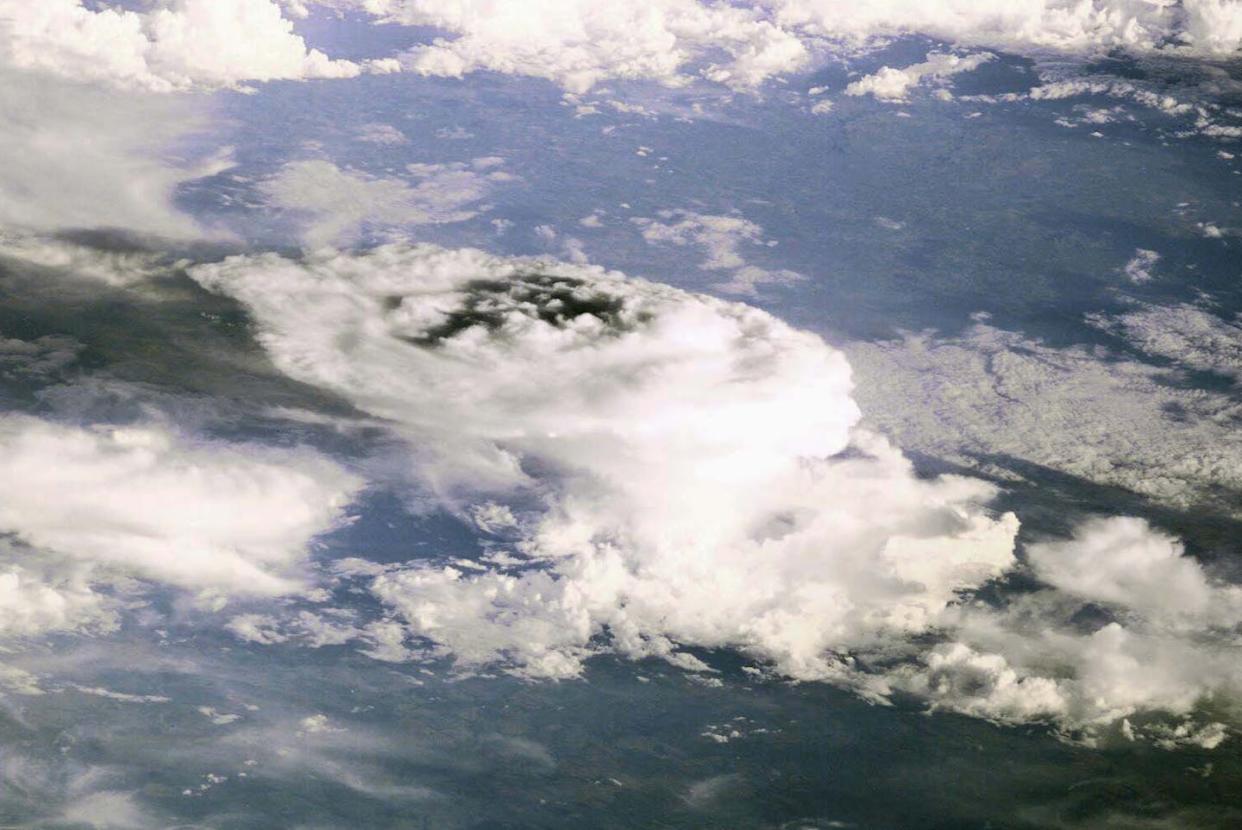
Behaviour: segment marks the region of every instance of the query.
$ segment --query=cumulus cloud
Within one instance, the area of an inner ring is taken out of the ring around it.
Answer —
[[[908,333],[894,341],[852,344],[848,349],[852,365],[861,378],[857,393],[870,421],[906,447],[1007,477],[1018,474],[1011,461],[1034,463],[1097,483],[1122,487],[1174,507],[1209,506],[1236,515],[1237,505],[1224,494],[1242,490],[1242,442],[1234,426],[1242,411],[1236,396],[1169,382],[1178,379],[1179,366],[1115,354],[1101,347],[1052,345],[980,322],[959,336],[939,337],[934,332]],[[1233,371],[1232,364],[1200,352],[1216,337],[1228,337],[1228,325],[1216,318],[1194,315],[1184,336],[1174,327],[1153,328],[1150,315],[1179,317],[1175,307],[1121,320],[1096,320],[1130,332],[1129,336],[1160,357],[1183,361],[1182,367]]]
[[[785,269],[768,270],[749,263],[743,255],[743,244],[770,247],[776,244],[763,238],[763,228],[755,223],[736,215],[710,215],[684,210],[663,210],[658,213],[659,219],[636,217],[630,220],[640,228],[644,239],[651,244],[666,244],[698,247],[706,257],[699,267],[703,269],[728,272],[728,278],[714,286],[725,293],[754,296],[759,286],[766,284],[787,284],[805,279],[800,273]]]
[[[33,233],[0,229],[0,261],[57,270],[79,278],[94,280],[114,287],[132,285],[171,273],[173,264],[168,256],[162,253],[142,250],[108,250],[80,243],[68,238],[61,238]]]
[[[230,165],[228,148],[187,160],[177,158],[173,149],[205,126],[204,113],[191,102],[160,96],[132,95],[89,87],[0,67],[0,226],[41,230],[108,227],[179,238],[201,235],[205,231],[173,205],[174,191],[183,183],[221,171]]]
[[[375,177],[359,171],[345,170],[326,160],[309,160],[286,163],[277,174],[264,182],[260,188],[272,206],[306,217],[303,239],[309,247],[350,241],[364,228],[459,222],[472,218],[482,209],[480,203],[497,183],[510,181],[515,177],[498,168],[503,160],[485,156],[467,163],[407,165],[408,178]]]
[[[1140,248],[1135,250],[1135,255],[1124,265],[1123,272],[1133,283],[1142,283],[1150,281],[1152,277],[1152,270],[1161,258],[1159,253],[1153,250]]]
[[[407,144],[409,139],[398,129],[390,125],[382,123],[370,123],[362,126],[357,133],[357,140],[369,143],[387,145]]]
[[[1025,52],[1040,50],[1098,53],[1117,48],[1146,53],[1160,50],[1224,56],[1236,51],[1242,41],[1242,7],[1234,0],[1190,0],[1178,5],[1127,0],[1003,0],[985,3],[974,0],[944,0],[930,3],[917,0],[892,0],[862,4],[839,0],[770,0],[764,3],[781,26],[832,38],[861,38],[919,33],[966,45],[987,46]]]
[[[36,551],[103,572],[152,580],[207,595],[275,595],[296,590],[303,584],[296,569],[314,537],[333,528],[360,482],[351,474],[310,450],[193,440],[158,425],[89,428],[65,425],[19,415],[0,418],[0,529]],[[79,582],[55,589],[59,600],[15,568],[2,577],[4,596],[38,616],[48,607],[90,602]]]
[[[889,101],[905,101],[909,91],[927,80],[942,82],[952,75],[974,70],[980,65],[994,57],[991,53],[979,53],[963,56],[931,51],[923,62],[898,69],[884,66],[877,72],[850,83],[845,90],[845,94],[851,96],[871,95],[878,99]]]
[[[1123,0],[1004,0],[1000,2],[893,0],[861,4],[844,0],[765,0],[745,6],[690,0],[662,0],[640,4],[601,4],[583,0],[513,0],[324,0],[321,4],[365,10],[381,21],[439,28],[448,34],[401,57],[407,68],[420,74],[453,76],[484,69],[550,79],[578,94],[607,79],[646,79],[677,86],[697,76],[740,89],[752,89],[772,77],[804,68],[824,47],[864,48],[894,36],[918,33],[968,47],[987,47],[1030,54],[1058,52],[1095,55],[1118,49],[1140,54],[1159,52],[1219,57],[1234,54],[1242,43],[1242,5],[1235,0],[1191,0],[1178,4]]]
[[[122,87],[164,92],[197,88],[231,87],[245,81],[315,78],[356,77],[363,68],[351,61],[334,60],[307,46],[274,0],[158,0],[142,10],[125,9],[114,3],[87,4],[79,0],[0,0],[0,61],[16,68],[49,73],[76,81],[103,82]]]
[[[1003,722],[1046,722],[1065,737],[1084,742],[1143,739],[1165,746],[1217,746],[1241,718],[1242,674],[1231,650],[1242,590],[1216,579],[1170,536],[1135,518],[1085,522],[1070,538],[1032,543],[1023,564],[1014,559],[1015,517],[988,511],[993,488],[973,478],[918,476],[899,451],[861,426],[844,355],[755,309],[587,267],[395,244],[359,254],[322,253],[297,261],[274,255],[236,257],[191,271],[203,286],[238,298],[255,318],[261,342],[279,369],[341,395],[406,438],[414,477],[491,539],[479,560],[433,557],[393,564],[341,561],[334,572],[379,600],[387,615],[362,625],[352,614],[244,614],[229,625],[239,637],[259,644],[359,641],[377,660],[449,659],[463,672],[493,666],[527,677],[576,678],[591,654],[662,658],[690,673],[712,670],[685,647],[737,649],[786,676],[839,683],[881,701],[897,689],[924,697],[930,705]],[[1056,350],[982,325],[953,347],[924,340],[879,346],[898,355],[987,344],[1004,393],[1056,414],[1065,375],[1079,375],[1069,394],[1094,395],[1111,372],[1090,349]],[[976,588],[1024,567],[1038,586],[991,603],[959,601]],[[1158,388],[1154,369],[1123,368],[1112,395]],[[953,393],[980,410],[979,382],[958,372]],[[1025,441],[1060,432],[1019,422],[1012,430]],[[1103,394],[1098,406],[1133,417],[1132,409]],[[882,369],[904,386],[912,382],[899,361]],[[1064,418],[1085,421],[1079,405]],[[934,420],[944,409],[922,406]]]
[[[91,631],[101,632],[111,630],[117,625],[116,604],[93,583],[90,569],[65,558],[36,551],[20,544],[6,543],[0,551],[0,637],[7,641],[15,637],[37,636],[48,632]]]
[[[736,647],[802,678],[854,678],[844,653],[927,631],[961,591],[975,587],[1011,565],[1016,519],[988,513],[989,485],[962,478],[919,479],[899,452],[873,435],[856,431],[848,365],[837,351],[753,308],[691,294],[591,268],[420,247],[389,246],[361,255],[322,255],[298,262],[275,256],[241,257],[193,269],[197,281],[242,300],[260,326],[260,339],[278,367],[299,379],[338,392],[409,438],[417,472],[429,488],[513,540],[492,564],[430,561],[361,571],[371,590],[391,610],[410,651],[453,657],[462,668],[498,662],[527,675],[569,677],[579,674],[583,658],[601,648],[677,659],[678,646]],[[273,639],[271,625],[248,619],[243,628],[252,639]]]

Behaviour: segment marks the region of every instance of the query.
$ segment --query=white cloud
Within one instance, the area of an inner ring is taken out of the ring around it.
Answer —
[[[133,285],[172,272],[171,264],[166,254],[137,250],[110,251],[64,239],[0,229],[0,259],[25,265],[58,270],[77,278],[84,278],[115,286]]]
[[[108,632],[116,626],[116,607],[110,598],[98,592],[92,582],[90,570],[64,558],[16,545],[5,544],[0,557],[0,626],[0,638],[29,637],[51,632],[84,631]]]
[[[468,163],[432,164],[413,164],[406,166],[411,179],[376,177],[359,171],[344,170],[325,160],[296,161],[285,164],[277,174],[263,183],[261,189],[271,205],[307,217],[303,238],[307,245],[316,246],[349,241],[366,225],[401,226],[458,222],[473,218],[482,207],[480,203],[496,184],[513,180],[511,175],[497,169],[497,158],[487,157]]]
[[[1133,283],[1142,283],[1150,281],[1152,277],[1151,271],[1161,258],[1159,253],[1152,250],[1139,248],[1123,268],[1125,274]]]
[[[1168,359],[1181,366],[1194,370],[1215,372],[1242,381],[1242,320],[1236,316],[1231,320],[1223,319],[1202,306],[1182,303],[1174,305],[1143,305],[1136,310],[1112,317],[1094,315],[1088,319],[1098,327],[1122,337],[1149,355]]]
[[[763,227],[736,215],[709,215],[683,210],[665,210],[658,213],[660,220],[637,216],[630,221],[640,228],[644,239],[649,243],[698,247],[706,256],[699,268],[729,272],[728,279],[714,286],[725,293],[754,296],[758,286],[765,284],[786,284],[806,279],[802,274],[786,269],[767,270],[748,263],[741,250],[743,245],[772,246],[763,237]]]
[[[766,20],[762,10],[723,5],[708,5],[692,0],[668,0],[643,4],[617,3],[603,4],[581,0],[503,0],[497,3],[480,0],[366,0],[360,5],[385,20],[442,29],[454,34],[413,50],[403,58],[408,70],[429,75],[458,76],[472,71],[487,70],[549,78],[572,92],[584,92],[599,81],[618,78],[649,79],[672,85],[685,83],[684,65],[699,59],[715,60],[700,70],[710,80],[738,88],[750,88],[778,73],[803,66],[809,51],[798,36]]]
[[[158,821],[135,803],[134,794],[114,791],[99,791],[75,798],[65,806],[59,818],[66,823],[87,826],[96,830],[129,830],[133,828],[146,828],[158,826]]]
[[[1015,518],[987,512],[992,487],[961,477],[921,478],[888,443],[858,426],[848,367],[837,351],[757,310],[590,268],[424,246],[386,246],[361,255],[319,254],[299,262],[273,255],[238,257],[191,271],[203,285],[245,303],[273,362],[292,377],[342,395],[407,438],[413,476],[493,537],[483,560],[428,559],[385,565],[355,560],[339,563],[338,577],[366,586],[388,611],[387,618],[356,628],[350,617],[247,615],[230,624],[237,635],[258,643],[356,639],[382,660],[448,658],[463,672],[493,666],[530,677],[576,678],[586,658],[602,651],[663,658],[687,672],[707,668],[684,647],[735,648],[788,676],[839,683],[881,700],[896,688],[922,696],[933,706],[1005,722],[1045,721],[1074,741],[1147,739],[1161,746],[1215,746],[1229,736],[1242,681],[1229,634],[1242,608],[1242,589],[1218,581],[1172,538],[1133,518],[1089,521],[1068,538],[1029,545],[1029,572],[1044,587],[1010,596],[996,607],[957,598],[1014,567]],[[1065,458],[1091,457],[1090,437],[1136,416],[1133,400],[1160,390],[1158,370],[1085,349],[1056,349],[980,325],[954,342],[911,337],[863,354],[869,385],[878,366],[899,386],[938,371],[967,409],[1022,406],[1039,408],[989,431],[938,404],[919,408],[981,439],[1011,432],[1027,446],[1056,445],[1062,420],[1078,429],[1065,438]],[[1167,399],[1137,406],[1144,444],[1155,416]],[[1210,457],[1175,436],[1160,456]],[[1106,609],[1106,621],[1086,631],[1078,613],[1086,606]]]
[[[924,62],[897,69],[885,65],[877,72],[850,83],[845,90],[845,94],[851,96],[871,95],[882,100],[898,102],[906,100],[908,92],[928,79],[941,82],[952,75],[971,71],[995,56],[985,52],[962,56],[946,53],[930,52]]]
[[[296,590],[303,584],[297,569],[313,537],[332,528],[360,483],[354,476],[310,450],[192,440],[158,425],[89,428],[61,425],[18,414],[0,418],[0,529],[45,555],[90,567],[94,572],[153,580],[208,595],[274,595]],[[9,597],[34,617],[52,620],[48,607],[90,603],[89,591],[79,583],[57,589],[59,600],[48,593],[46,585],[25,583],[20,572],[12,571],[2,579]],[[20,563],[27,568],[40,557],[32,555]]]
[[[409,139],[398,129],[390,125],[382,123],[370,123],[362,126],[357,132],[357,139],[364,142],[385,145],[395,145],[408,143]]]
[[[111,4],[86,5],[80,0],[0,0],[0,61],[16,68],[45,72],[76,81],[104,82],[123,87],[163,92],[196,88],[232,87],[246,81],[315,78],[340,78],[357,76],[364,68],[350,61],[334,60],[307,46],[273,0],[156,0],[144,11],[127,10]]]
[[[301,262],[275,256],[239,257],[193,269],[195,280],[243,301],[261,328],[259,337],[279,369],[344,396],[409,438],[414,472],[449,504],[496,514],[496,504],[510,508],[517,540],[499,565],[427,561],[360,572],[395,617],[380,633],[388,660],[415,652],[451,655],[462,668],[497,662],[528,675],[571,677],[605,631],[617,652],[678,659],[678,644],[739,648],[793,676],[867,684],[839,654],[899,642],[934,625],[959,590],[973,587],[1011,566],[1016,519],[988,515],[989,485],[962,478],[921,479],[896,449],[856,429],[848,367],[839,352],[759,311],[590,268],[423,247],[388,246],[360,255],[318,255]]]
[[[1147,739],[1165,748],[1189,745],[1213,748],[1232,731],[1219,717],[1238,722],[1237,702],[1242,698],[1242,670],[1236,662],[1233,629],[1242,606],[1242,588],[1213,581],[1176,541],[1135,518],[1113,518],[1086,522],[1069,540],[1038,543],[1029,548],[1031,570],[1037,578],[1056,589],[1031,593],[996,611],[967,606],[958,609],[957,642],[943,644],[932,651],[921,668],[901,667],[892,677],[894,684],[929,696],[936,706],[1007,722],[1051,720],[1071,738],[1084,741]],[[1108,609],[1113,618],[1085,634],[1074,616],[1087,604]]]
[[[229,166],[228,148],[190,161],[176,160],[171,148],[204,126],[203,115],[192,102],[161,96],[134,95],[92,88],[0,67],[0,227],[42,229],[111,227],[176,238],[202,235],[205,231],[173,205],[173,194],[181,183],[215,173]]]
[[[979,322],[960,336],[938,337],[933,333],[907,334],[892,342],[852,344],[847,350],[860,380],[857,394],[869,420],[906,447],[1005,476],[1016,474],[1004,459],[1033,463],[1102,484],[1121,486],[1165,504],[1181,507],[1207,504],[1233,514],[1238,507],[1221,494],[1242,490],[1242,438],[1233,425],[1242,413],[1237,397],[1167,382],[1176,378],[1177,366],[1158,365],[1087,346],[1056,347]],[[1223,333],[1200,320],[1185,339],[1174,330],[1146,328],[1135,319],[1135,340],[1166,356],[1179,356],[1192,369],[1198,349]],[[1231,366],[1214,363],[1217,371],[1229,371]]]
[[[1242,6],[1235,0],[1188,0],[1179,6],[1135,0],[996,0],[987,3],[976,0],[884,0],[860,4],[843,0],[770,0],[764,3],[783,27],[834,38],[863,38],[914,33],[928,35],[965,45],[999,48],[1023,52],[1050,50],[1099,54],[1115,48],[1142,53],[1159,50],[1225,55],[1235,52],[1242,41]]]
[[[692,0],[660,0],[639,4],[604,4],[581,0],[324,0],[324,5],[364,9],[384,21],[439,28],[448,34],[403,56],[406,68],[423,74],[450,76],[485,70],[547,78],[578,94],[607,79],[648,79],[671,85],[683,84],[695,75],[739,89],[750,89],[775,76],[805,68],[813,54],[826,48],[858,49],[897,35],[923,34],[967,47],[985,47],[1041,55],[1051,51],[1097,55],[1116,48],[1139,54],[1159,52],[1222,57],[1235,53],[1242,42],[1242,5],[1236,0],[1188,0],[1180,4],[1122,0],[935,0],[886,0],[861,4],[847,0],[763,0],[745,7]]]
[[[342,644],[358,637],[362,632],[346,620],[338,619],[334,620],[303,610],[288,618],[283,619],[273,615],[253,613],[242,614],[232,617],[225,626],[232,634],[243,641],[266,645],[295,641],[310,647]]]

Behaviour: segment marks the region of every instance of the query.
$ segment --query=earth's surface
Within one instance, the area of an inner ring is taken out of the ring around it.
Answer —
[[[1242,824],[1242,192],[1242,6],[1231,0],[1069,3],[654,3],[193,0],[124,3],[0,0],[0,826],[63,828],[1232,828]]]

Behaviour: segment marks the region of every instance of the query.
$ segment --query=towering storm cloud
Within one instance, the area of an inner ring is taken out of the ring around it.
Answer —
[[[430,561],[382,571],[371,586],[414,636],[463,664],[503,662],[522,674],[565,677],[580,673],[582,658],[598,650],[666,656],[692,667],[700,662],[674,646],[738,647],[792,676],[866,682],[842,655],[857,649],[886,647],[933,626],[958,591],[976,587],[1011,565],[1016,519],[986,510],[993,489],[983,482],[953,477],[922,480],[886,441],[858,429],[848,366],[840,352],[756,309],[590,268],[492,257],[476,251],[394,246],[359,255],[330,255],[299,262],[272,256],[236,258],[193,270],[197,281],[243,301],[260,324],[260,339],[277,365],[295,378],[340,393],[405,436],[423,484],[506,543],[494,560],[476,571]]]
[[[433,556],[395,565],[345,561],[337,572],[364,581],[390,618],[353,631],[381,659],[451,659],[461,671],[495,665],[527,677],[575,678],[593,653],[662,657],[689,671],[713,671],[693,649],[737,648],[781,676],[835,682],[881,700],[899,688],[943,707],[1002,721],[1048,720],[1080,740],[1121,732],[1167,743],[1217,744],[1227,732],[1201,704],[1242,690],[1217,631],[1236,609],[1235,589],[1220,586],[1172,540],[1135,519],[1088,524],[1073,541],[1036,545],[1028,567],[1042,589],[1012,594],[999,606],[961,600],[1015,568],[1016,517],[988,509],[995,489],[984,481],[954,476],[922,477],[888,441],[860,427],[847,363],[839,352],[761,311],[594,268],[433,247],[394,245],[359,254],[324,253],[299,261],[273,255],[237,257],[190,272],[203,286],[239,299],[258,322],[258,338],[280,370],[338,394],[389,426],[407,442],[410,470],[420,486],[492,539],[480,561]],[[233,631],[257,642],[283,642],[315,623],[303,619],[281,633],[276,618],[236,619]],[[1087,606],[1111,609],[1113,624],[1084,634],[1074,616]],[[1171,587],[1194,602],[1163,601]]]

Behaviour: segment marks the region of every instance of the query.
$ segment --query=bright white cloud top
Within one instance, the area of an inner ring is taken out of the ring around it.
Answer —
[[[891,36],[920,33],[964,46],[987,47],[1024,53],[1059,52],[1102,54],[1111,49],[1215,57],[1233,55],[1242,43],[1242,5],[1236,0],[1187,0],[1179,4],[1126,0],[942,0],[930,3],[902,0],[862,4],[840,0],[770,0],[747,7],[687,0],[603,4],[582,0],[328,0],[279,4],[276,0],[159,0],[142,11],[78,0],[0,1],[0,20],[7,21],[0,58],[13,67],[51,72],[63,77],[159,91],[231,87],[250,81],[354,77],[365,71],[391,72],[402,69],[423,75],[456,77],[482,70],[546,78],[578,94],[608,79],[635,79],[680,86],[696,76],[740,90],[754,89],[769,79],[806,68],[827,43],[853,48]],[[383,54],[362,62],[331,58],[296,35],[293,20],[319,8],[368,14],[377,22],[436,28],[449,34],[397,56]],[[894,90],[895,69],[875,81],[880,92]]]

